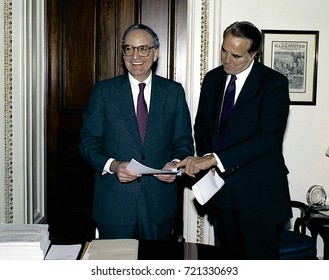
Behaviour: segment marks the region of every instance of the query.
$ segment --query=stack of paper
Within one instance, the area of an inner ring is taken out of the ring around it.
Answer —
[[[49,237],[48,225],[44,224],[0,224],[0,260],[40,260],[44,259],[50,244]]]

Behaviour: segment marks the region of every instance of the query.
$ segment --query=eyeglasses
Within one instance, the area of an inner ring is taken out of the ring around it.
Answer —
[[[151,46],[143,45],[136,47],[129,45],[123,45],[122,48],[123,54],[126,56],[132,56],[134,53],[136,48],[137,50],[139,55],[143,57],[146,57],[150,55],[150,50],[153,48],[155,48],[155,46]]]

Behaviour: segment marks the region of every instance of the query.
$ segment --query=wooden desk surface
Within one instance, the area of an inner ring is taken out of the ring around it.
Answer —
[[[140,260],[211,260],[226,259],[221,256],[221,252],[219,248],[214,246],[209,245],[192,243],[184,242],[162,241],[140,240],[142,241],[138,241],[138,250],[137,259]],[[86,253],[90,245],[90,242],[87,242],[82,250],[81,259],[85,259]],[[107,250],[103,245],[102,250]]]

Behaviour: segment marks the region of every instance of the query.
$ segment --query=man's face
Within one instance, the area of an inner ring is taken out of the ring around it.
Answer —
[[[139,50],[135,49],[133,55],[129,56],[124,55],[123,57],[125,65],[130,74],[136,79],[141,82],[145,80],[149,75],[151,71],[152,64],[157,60],[159,53],[159,49],[152,48],[150,51],[150,55],[145,57],[139,55],[138,51]],[[144,46],[148,46],[153,47],[153,39],[151,35],[147,31],[143,30],[133,30],[127,34],[125,41],[125,45],[130,45],[134,47]]]
[[[251,44],[251,40],[238,37],[234,37],[231,33],[227,33],[225,37],[222,45],[221,56],[222,64],[226,73],[230,75],[234,75],[238,74],[249,67],[255,57],[256,53],[251,54],[247,52]]]

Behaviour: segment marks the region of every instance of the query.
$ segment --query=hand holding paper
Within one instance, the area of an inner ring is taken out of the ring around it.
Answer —
[[[134,159],[132,159],[129,163],[126,169],[137,174],[143,175],[150,174],[177,174],[179,171],[177,169],[167,170],[161,170],[148,167],[140,163]]]
[[[196,183],[192,186],[192,189],[195,197],[200,204],[203,205],[220,190],[220,189],[225,183],[223,179],[217,174],[217,171],[213,176],[213,173],[210,169],[209,172]]]

